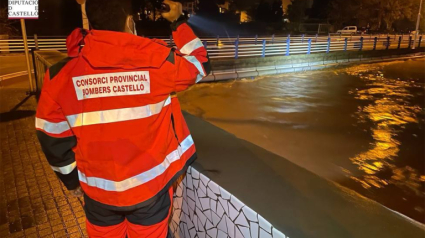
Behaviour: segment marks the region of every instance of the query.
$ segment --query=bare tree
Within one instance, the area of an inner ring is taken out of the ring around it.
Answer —
[[[6,7],[0,9],[0,35],[10,35],[8,36],[18,35],[19,33],[18,29],[13,25],[16,23],[18,22],[15,20],[9,20],[8,17],[8,11]]]

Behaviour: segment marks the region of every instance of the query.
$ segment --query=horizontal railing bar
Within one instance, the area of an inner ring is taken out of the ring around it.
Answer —
[[[211,58],[231,58],[244,57],[284,55],[291,55],[311,53],[346,51],[360,51],[406,48],[414,43],[411,36],[391,35],[387,39],[388,35],[369,35],[365,36],[355,35],[348,35],[320,36],[307,34],[298,36],[290,36],[289,45],[287,40],[289,36],[277,36],[277,35],[265,37],[264,36],[250,37],[200,38],[207,46],[207,50]],[[36,40],[29,38],[28,43],[29,48],[33,48],[37,46],[38,50],[55,50],[66,51],[65,38],[49,39],[39,38]],[[22,39],[13,38],[0,40],[0,52],[24,52],[24,43]],[[173,41],[169,39],[162,39],[170,45]],[[418,41],[417,45],[422,43]]]

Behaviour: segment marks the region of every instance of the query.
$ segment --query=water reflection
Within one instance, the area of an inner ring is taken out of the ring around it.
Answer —
[[[358,107],[357,117],[360,121],[365,122],[371,121],[373,125],[371,129],[373,140],[368,150],[357,155],[349,159],[359,168],[360,175],[355,174],[347,170],[343,170],[354,180],[360,183],[365,189],[378,188],[382,188],[388,185],[394,185],[408,192],[413,192],[417,195],[423,197],[424,193],[421,189],[421,183],[425,182],[425,176],[419,174],[417,170],[409,166],[402,166],[396,165],[395,159],[398,158],[401,143],[396,138],[400,131],[404,129],[407,124],[412,123],[418,123],[418,115],[421,111],[420,106],[414,105],[408,100],[414,96],[409,92],[409,88],[421,88],[421,85],[416,81],[412,80],[408,81],[386,77],[380,70],[383,64],[379,65],[362,65],[343,70],[349,74],[360,77],[366,84],[366,89],[357,89],[350,92],[357,99],[368,103],[367,105]]]
[[[424,190],[424,161],[425,122],[424,81],[423,67],[425,60],[417,60],[391,63],[383,63],[364,65],[337,70],[329,70],[267,76],[253,79],[237,80],[215,83],[199,84],[178,95],[183,109],[216,125],[238,137],[271,151],[320,176],[341,184],[408,216],[425,223]],[[351,91],[351,95],[346,94]]]

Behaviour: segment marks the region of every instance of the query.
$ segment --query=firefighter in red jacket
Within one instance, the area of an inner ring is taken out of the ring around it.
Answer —
[[[87,231],[90,237],[167,237],[168,233],[168,219],[170,215],[173,195],[172,183],[185,172],[188,166],[196,157],[195,146],[182,114],[178,100],[173,94],[186,89],[208,75],[210,68],[206,50],[185,21],[180,3],[165,0],[172,10],[161,15],[171,23],[176,49],[167,47],[165,42],[136,36],[134,22],[131,16],[131,0],[87,0],[86,11],[92,30],[88,31],[77,29],[67,38],[68,57],[47,69],[36,115],[36,126],[38,138],[49,163],[68,190],[75,194],[84,192]]]

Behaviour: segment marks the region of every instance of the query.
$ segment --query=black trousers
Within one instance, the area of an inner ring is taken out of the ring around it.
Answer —
[[[142,207],[137,208],[130,210],[125,209],[121,210],[114,208],[108,208],[107,206],[100,204],[87,196],[85,196],[85,201],[84,208],[87,220],[86,225],[89,237],[115,237],[128,237],[159,238],[172,237],[169,231],[168,223],[170,215],[173,195],[171,187],[169,192],[165,193],[150,201]]]

